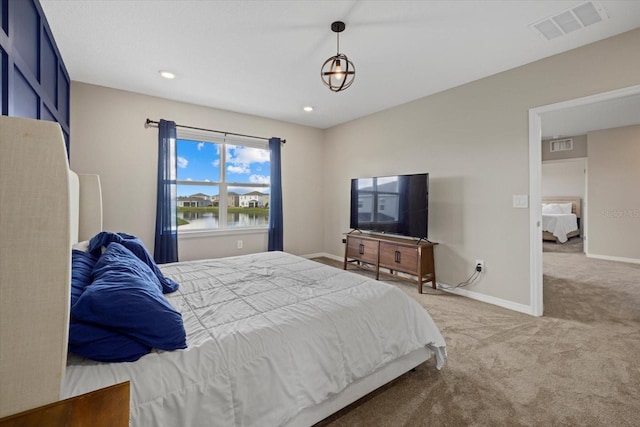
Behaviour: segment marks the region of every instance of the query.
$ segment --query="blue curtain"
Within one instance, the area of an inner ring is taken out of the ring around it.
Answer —
[[[158,148],[157,200],[156,222],[154,259],[158,264],[178,261],[177,226],[176,199],[176,180],[177,174],[176,157],[176,124],[172,121],[160,120],[158,126],[159,131]]]
[[[281,167],[281,139],[273,137],[269,139],[270,161],[270,175],[271,189],[269,215],[268,251],[283,251],[283,223],[282,200]]]

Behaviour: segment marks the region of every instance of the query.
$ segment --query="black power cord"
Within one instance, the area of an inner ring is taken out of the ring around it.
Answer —
[[[440,287],[444,289],[452,289],[465,287],[473,284],[477,281],[480,276],[482,271],[482,267],[481,264],[476,264],[474,271],[465,281],[461,282],[456,285],[451,287],[447,286],[442,286],[440,283]]]

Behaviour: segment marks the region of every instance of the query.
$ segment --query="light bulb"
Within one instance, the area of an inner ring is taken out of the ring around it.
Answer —
[[[336,67],[334,71],[334,76],[337,80],[341,80],[343,78],[344,74],[342,69],[340,60],[337,60],[336,63]]]

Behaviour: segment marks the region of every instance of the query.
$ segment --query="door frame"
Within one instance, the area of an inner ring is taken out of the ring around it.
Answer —
[[[529,207],[530,218],[529,222],[530,234],[530,306],[531,314],[535,316],[542,316],[544,311],[543,302],[543,276],[542,253],[542,236],[541,223],[542,219],[541,206],[541,167],[542,163],[541,148],[541,138],[542,114],[614,99],[640,94],[640,85],[620,89],[529,109]]]

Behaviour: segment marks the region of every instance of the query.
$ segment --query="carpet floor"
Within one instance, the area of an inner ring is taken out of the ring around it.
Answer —
[[[438,372],[432,360],[427,362],[323,421],[317,426],[640,426],[640,266],[587,258],[581,253],[556,253],[544,251],[544,317],[538,318],[426,287],[425,294],[418,295],[415,285],[391,279],[387,280],[407,293],[427,309],[439,327],[447,343],[448,363]],[[320,257],[317,261],[341,268],[341,263]]]

